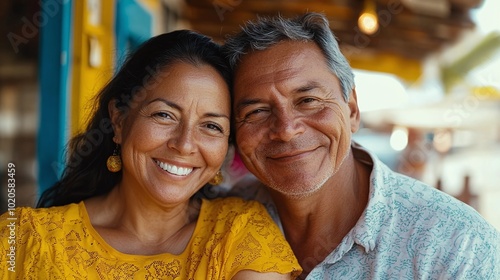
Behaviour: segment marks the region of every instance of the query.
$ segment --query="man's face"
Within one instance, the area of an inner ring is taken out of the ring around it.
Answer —
[[[300,197],[312,194],[332,178],[350,151],[351,133],[357,130],[359,123],[359,116],[354,89],[349,102],[344,101],[339,80],[329,69],[320,48],[312,42],[285,41],[263,51],[257,51],[244,56],[235,74],[234,108],[236,125],[236,141],[244,163],[257,178],[273,189],[288,196]]]

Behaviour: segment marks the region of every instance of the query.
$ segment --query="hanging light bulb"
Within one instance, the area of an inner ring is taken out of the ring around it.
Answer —
[[[375,0],[365,0],[363,9],[358,19],[358,26],[363,33],[370,35],[374,34],[378,29],[379,27],[378,18],[376,10],[376,7]]]

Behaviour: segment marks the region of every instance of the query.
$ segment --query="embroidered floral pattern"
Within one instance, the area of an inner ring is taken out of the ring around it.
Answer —
[[[279,230],[267,213],[264,207],[255,202],[248,202],[238,198],[227,198],[203,201],[195,232],[185,251],[181,255],[164,254],[149,256],[128,255],[116,251],[100,238],[90,224],[83,203],[44,209],[20,208],[16,210],[18,221],[16,232],[16,270],[15,274],[6,270],[0,270],[0,279],[24,279],[229,279],[242,269],[250,269],[258,271],[300,274],[300,268],[290,248]],[[0,231],[2,238],[0,245],[0,261],[5,265],[7,251],[10,246],[4,236],[9,235],[5,213],[0,218]]]

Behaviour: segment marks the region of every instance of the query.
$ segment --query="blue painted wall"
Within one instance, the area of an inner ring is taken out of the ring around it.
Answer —
[[[62,172],[64,160],[64,148],[68,139],[68,129],[69,119],[67,109],[70,84],[71,41],[71,27],[72,23],[71,16],[73,1],[69,0],[65,1],[41,0],[42,12],[51,9],[57,13],[42,13],[47,19],[47,23],[40,30],[40,67],[39,71],[40,87],[40,114],[37,141],[38,175],[39,189],[40,193],[56,182]]]
[[[72,13],[74,5],[74,0],[41,0],[42,11],[53,11],[49,14],[44,12],[48,22],[40,29],[40,110],[39,127],[37,139],[38,179],[38,190],[40,194],[54,184],[60,177],[64,168],[65,150],[69,137],[70,114],[69,110],[70,106],[71,85],[72,29]],[[116,5],[116,23],[115,27],[116,45],[116,61],[119,66],[127,53],[152,36],[153,16],[137,2],[133,0],[117,0]]]

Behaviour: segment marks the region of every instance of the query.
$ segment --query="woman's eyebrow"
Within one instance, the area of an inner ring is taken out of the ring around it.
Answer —
[[[161,102],[180,111],[182,111],[182,109],[179,105],[175,103],[162,98],[156,98],[147,103],[147,105],[151,104],[155,102]]]
[[[229,120],[230,120],[229,116],[224,114],[214,113],[207,113],[203,116],[208,117],[223,118],[225,118]]]
[[[182,111],[182,109],[179,105],[175,103],[162,98],[156,98],[147,103],[148,105],[153,103],[156,102],[161,102],[166,104],[166,105],[171,107],[180,111]],[[207,117],[211,117],[222,118],[230,119],[228,115],[211,112],[209,113],[207,113],[203,116]]]

